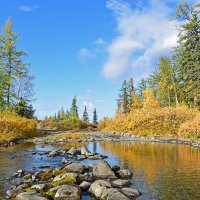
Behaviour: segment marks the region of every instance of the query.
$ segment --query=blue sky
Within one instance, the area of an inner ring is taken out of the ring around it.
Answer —
[[[18,47],[23,49],[30,55],[28,60],[31,64],[31,73],[36,76],[35,83],[35,100],[36,115],[40,118],[54,113],[63,106],[65,109],[70,107],[72,98],[76,93],[78,101],[80,116],[82,116],[84,105],[87,105],[91,115],[96,106],[100,119],[104,116],[112,116],[116,107],[116,100],[119,88],[123,79],[133,76],[136,84],[142,78],[147,76],[155,67],[158,60],[161,55],[169,55],[171,48],[176,45],[177,37],[177,32],[174,26],[174,22],[168,21],[169,18],[174,16],[176,7],[180,1],[172,0],[161,1],[155,0],[144,1],[140,0],[58,0],[16,0],[1,0],[0,15],[0,28],[4,25],[7,18],[11,16],[14,23],[14,28],[21,36]],[[196,2],[191,0],[192,3]]]

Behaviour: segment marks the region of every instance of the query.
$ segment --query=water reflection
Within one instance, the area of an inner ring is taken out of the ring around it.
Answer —
[[[169,200],[178,199],[184,200],[193,199],[195,200],[200,199],[200,190],[199,192],[200,185],[200,150],[187,146],[182,145],[164,144],[154,144],[124,143],[111,143],[104,142],[100,144],[102,148],[113,153],[117,158],[122,166],[132,169],[134,174],[133,183],[134,187],[142,191],[143,191],[143,195],[138,199],[156,199]]]
[[[167,144],[154,144],[123,142],[124,143],[110,142],[96,142],[87,144],[79,143],[65,143],[58,145],[36,145],[32,143],[25,143],[7,148],[0,148],[0,200],[2,195],[12,183],[12,181],[7,181],[6,178],[11,176],[11,174],[19,169],[24,169],[31,171],[34,166],[37,170],[42,165],[49,165],[53,167],[59,166],[61,164],[62,156],[50,158],[45,155],[45,152],[55,149],[67,149],[72,146],[81,147],[85,145],[93,152],[97,152],[108,156],[107,161],[112,164],[117,164],[125,168],[130,168],[134,174],[132,181],[133,187],[140,190],[143,194],[138,200],[156,200],[160,199],[165,200],[199,200],[200,198],[200,150],[188,146]],[[96,163],[99,161],[91,160],[86,160],[82,163],[87,165]],[[30,150],[38,152],[35,155]],[[87,199],[87,195],[83,198]]]

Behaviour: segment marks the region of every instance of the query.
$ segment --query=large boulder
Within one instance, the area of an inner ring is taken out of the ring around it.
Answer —
[[[62,185],[64,186],[60,186],[57,191],[54,198],[56,200],[81,200],[81,191],[76,187],[68,185]]]
[[[86,169],[87,168],[83,165],[79,163],[72,163],[70,164],[65,167],[66,171],[77,173],[83,173]]]
[[[108,181],[102,180],[98,180],[94,182],[93,182],[90,187],[89,190],[89,192],[95,196],[97,198],[101,198],[102,195],[104,190],[107,188],[110,188],[111,186],[111,185]]]
[[[117,178],[114,172],[112,171],[110,166],[106,161],[102,160],[99,163],[93,167],[93,176],[96,178],[106,179],[110,178],[111,179],[115,179]]]
[[[16,200],[47,200],[47,198],[43,197],[39,194],[35,192],[24,192],[22,193],[21,193],[16,196]]]
[[[86,191],[90,188],[91,184],[90,182],[84,181],[78,186],[84,191]]]
[[[55,187],[57,185],[68,184],[70,185],[76,183],[78,175],[74,173],[64,173],[66,174],[62,174],[57,176],[53,179],[52,183]]]
[[[89,191],[92,195],[93,196],[98,199],[115,200],[128,200],[130,199],[116,189],[111,187],[110,183],[108,181],[102,180],[98,180],[91,184]]]

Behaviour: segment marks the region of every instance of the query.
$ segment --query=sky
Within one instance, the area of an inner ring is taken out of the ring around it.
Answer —
[[[86,104],[91,118],[95,107],[100,119],[106,116],[112,117],[116,108],[116,100],[123,80],[133,77],[135,81],[135,86],[143,78],[147,77],[156,67],[159,60],[160,56],[169,56],[173,48],[177,43],[177,32],[174,21],[168,19],[175,17],[175,11],[178,5],[182,1],[173,0],[77,0],[0,0],[0,28],[2,29],[8,17],[11,17],[14,24],[14,30],[20,34],[20,39],[18,43],[18,48],[23,50],[30,55],[27,61],[31,63],[31,72],[36,78],[34,81],[35,99],[34,106],[37,118],[43,118],[47,115],[53,115],[63,106],[65,110],[70,107],[73,96],[77,96],[80,118]],[[189,3],[196,3],[198,0],[190,0]]]

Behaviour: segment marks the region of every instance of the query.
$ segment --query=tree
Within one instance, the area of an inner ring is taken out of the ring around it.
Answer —
[[[15,107],[15,111],[19,116],[28,118],[29,119],[35,118],[34,117],[35,110],[34,110],[32,105],[30,104],[29,106],[27,103],[27,101],[26,101],[22,98],[21,97],[19,102]]]
[[[130,108],[132,104],[132,99],[131,95],[134,91],[135,93],[134,81],[132,77],[131,77],[128,82],[127,85],[128,100],[128,106],[130,111]]]
[[[72,103],[71,107],[70,112],[71,117],[79,118],[78,113],[77,99],[75,95],[72,100]]]
[[[142,101],[141,100],[135,92],[133,91],[131,94],[131,100],[130,111],[134,111],[136,109],[140,109],[142,106]]]
[[[24,51],[20,50],[17,49],[17,43],[19,39],[19,35],[15,32],[13,30],[13,23],[10,17],[7,21],[5,26],[0,37],[0,64],[1,74],[4,77],[2,97],[4,100],[5,105],[8,109],[12,109],[13,107],[18,105],[21,98],[22,98],[26,101],[29,101],[32,96],[32,81],[33,77],[29,75],[29,71],[28,69],[29,65],[24,62],[24,60],[27,56],[27,55]]]
[[[178,8],[176,14],[176,19],[179,23],[178,29],[179,31],[179,36],[178,45],[175,49],[175,55],[174,59],[177,66],[178,72],[179,89],[181,100],[186,102],[190,107],[196,106],[196,105],[200,106],[200,21],[199,17],[200,11],[200,4],[197,4],[190,7],[188,3],[181,3]]]
[[[119,97],[117,101],[118,105],[118,112],[125,113],[129,112],[129,104],[128,95],[127,86],[127,82],[125,79],[122,84],[122,87],[120,91]]]
[[[178,100],[177,86],[178,87],[176,75],[175,71],[175,67],[173,66],[171,61],[169,58],[165,57],[161,57],[157,69],[153,72],[155,73],[151,74],[147,81],[148,81],[149,88],[151,88],[158,98],[161,105],[164,106],[178,105],[179,101]]]
[[[87,110],[87,109],[86,105],[83,113],[83,120],[84,122],[89,123],[89,118]]]
[[[93,124],[97,125],[98,123],[98,118],[96,109],[95,107],[93,114]]]
[[[143,108],[146,109],[158,109],[159,107],[159,103],[155,96],[153,94],[151,90],[147,88],[144,92],[143,94],[144,96],[144,101]]]
[[[60,111],[60,118],[63,120],[65,117],[65,112],[63,106]]]
[[[143,80],[142,78],[139,84],[137,89],[138,91],[139,96],[142,100],[144,98],[143,93],[144,91],[147,87],[147,79],[146,81],[143,77]]]

